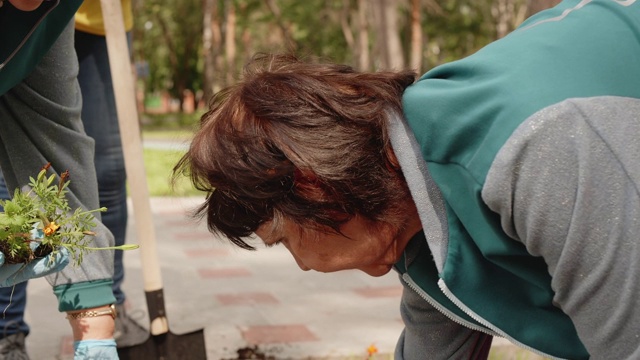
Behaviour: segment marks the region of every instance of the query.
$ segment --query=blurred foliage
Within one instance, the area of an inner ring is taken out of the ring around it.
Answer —
[[[426,64],[427,69],[443,63],[449,62],[469,55],[495,39],[495,27],[490,12],[490,6],[492,1],[484,0],[467,1],[463,0],[439,1],[444,13],[440,15],[426,14],[423,27],[426,38]]]
[[[133,32],[134,46],[134,59],[138,62],[145,62],[149,68],[147,75],[144,79],[145,91],[151,93],[166,90],[175,98],[181,98],[183,91],[187,89],[196,90],[202,87],[202,63],[201,59],[202,37],[202,23],[201,0],[146,0],[142,1],[133,1],[135,20]]]
[[[200,101],[205,88],[220,89],[236,79],[244,64],[257,52],[292,52],[302,56],[311,55],[354,66],[358,64],[358,52],[355,45],[359,29],[358,17],[359,5],[367,7],[365,32],[373,64],[378,64],[376,51],[376,19],[370,8],[380,5],[382,0],[307,0],[303,2],[291,0],[132,0],[135,22],[133,31],[134,57],[138,66],[140,87],[147,96],[146,107],[158,111],[162,103],[160,93],[167,92],[175,99],[182,99],[182,94],[189,89],[196,95],[196,102]],[[470,55],[498,37],[500,25],[508,31],[512,30],[533,2],[537,10],[553,5],[558,0],[544,0],[545,5],[540,7],[540,0],[419,0],[420,14],[422,73],[436,66]],[[142,113],[141,119],[145,140],[169,140],[180,143],[188,141],[199,121],[202,111],[191,114],[176,112],[161,114]],[[176,189],[171,189],[168,175],[183,152],[164,149],[145,149],[144,155],[152,195],[199,195],[186,180],[179,182]],[[411,14],[416,2],[409,0],[383,0],[394,3],[397,13],[397,23],[404,59],[409,58],[412,38]],[[203,11],[208,4],[212,10],[207,29],[211,29],[211,53],[204,54],[205,18]],[[214,76],[205,84],[205,63],[207,58],[213,59]]]
[[[137,62],[145,64],[141,79],[146,94],[154,94],[167,90],[174,98],[180,99],[183,92],[189,90],[196,94],[202,94],[203,87],[221,88],[237,77],[246,61],[257,52],[294,52],[300,55],[320,56],[337,62],[356,65],[356,49],[349,45],[348,36],[355,37],[357,32],[356,16],[360,2],[356,0],[307,0],[303,2],[292,0],[133,0],[135,18],[134,35],[134,57]],[[498,22],[505,19],[497,9],[512,9],[512,17],[526,9],[528,2],[524,0],[420,0],[422,39],[422,73],[441,63],[465,57],[497,38]],[[213,3],[212,22],[207,28],[214,30],[212,52],[215,59],[215,84],[204,84],[204,70],[203,37],[204,23],[203,10],[207,1]],[[398,29],[406,59],[410,50],[412,0],[385,0],[395,2],[398,13]],[[373,47],[376,35],[371,23],[376,20],[368,16],[368,46]],[[379,1],[363,0],[367,6],[372,7]]]
[[[156,130],[185,129],[194,129],[199,123],[202,113],[198,112],[189,114],[187,113],[179,112],[177,113],[153,114],[145,113],[142,117],[142,124],[145,130],[150,131]]]

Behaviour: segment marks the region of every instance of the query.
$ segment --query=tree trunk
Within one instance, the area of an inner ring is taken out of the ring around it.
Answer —
[[[347,44],[348,48],[353,49],[355,48],[355,42],[353,32],[350,25],[349,18],[350,20],[351,9],[350,4],[350,0],[343,0],[342,10],[340,13],[340,23],[344,38]]]
[[[222,78],[219,76],[222,72],[224,68],[223,49],[223,45],[221,27],[222,29],[219,7],[215,6],[213,10],[212,23],[212,36],[214,60],[214,73],[218,75],[218,76],[213,77],[218,79],[216,82],[214,79],[213,88],[214,92],[218,91],[225,85],[220,83]]]
[[[525,18],[527,7],[527,5],[518,0],[498,0],[493,3],[491,10],[493,16],[496,22],[496,36],[498,39],[504,37],[516,28]]]
[[[179,102],[179,109],[182,109],[182,96],[183,92],[186,88],[183,82],[183,78],[181,75],[182,68],[177,54],[178,54],[175,44],[167,23],[162,16],[158,15],[156,19],[161,28],[163,38],[169,51],[169,62],[171,70],[173,83],[172,94]]]
[[[400,40],[397,20],[398,18],[397,0],[373,0],[377,33],[376,39],[377,49],[381,61],[380,68],[385,69],[400,69],[404,68],[404,58]]]
[[[214,53],[213,42],[213,17],[216,5],[216,0],[203,0],[203,44],[204,72],[203,95],[206,102],[213,96],[213,88],[215,73]]]
[[[280,9],[277,4],[275,0],[265,0],[267,6],[274,17],[277,25],[280,28],[284,42],[285,42],[285,47],[292,52],[296,49],[296,45],[294,40],[290,33],[287,26],[284,22]]]
[[[357,34],[356,57],[356,68],[361,71],[367,71],[371,69],[371,64],[369,48],[369,35],[367,19],[368,8],[367,5],[367,0],[358,0],[357,26]]]
[[[254,51],[253,46],[252,35],[250,29],[246,28],[242,30],[242,34],[241,37],[243,52],[243,63],[245,63],[249,61],[253,55]]]
[[[236,31],[236,22],[237,24],[235,4],[233,0],[225,0],[226,19],[225,42],[226,68],[226,80],[227,84],[232,84],[234,80],[235,71],[236,49],[235,35]]]
[[[421,22],[422,19],[421,14],[421,0],[412,0],[411,5],[411,40],[410,63],[410,67],[416,71],[421,73],[423,54],[423,36]]]
[[[529,17],[540,11],[550,8],[554,6],[555,6],[561,2],[561,0],[528,0],[527,3],[527,17]]]
[[[496,37],[501,38],[505,36],[509,33],[508,25],[509,21],[508,22],[507,4],[510,0],[497,0],[492,7],[492,12],[493,16],[496,21]]]

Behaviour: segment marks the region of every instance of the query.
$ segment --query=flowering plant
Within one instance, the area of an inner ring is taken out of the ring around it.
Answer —
[[[93,210],[86,210],[78,208],[72,211],[65,196],[70,182],[68,170],[62,173],[57,184],[53,184],[57,176],[54,174],[47,177],[46,173],[51,164],[47,164],[39,173],[36,178],[30,178],[29,190],[22,191],[17,188],[11,200],[0,200],[0,205],[4,207],[4,212],[0,212],[0,250],[5,256],[5,263],[28,263],[47,254],[58,251],[62,247],[66,248],[74,261],[78,266],[82,261],[84,252],[91,250],[108,249],[118,249],[122,250],[135,249],[138,245],[128,245],[100,248],[90,247],[91,237],[97,234],[92,230],[96,225],[93,213],[107,211],[105,207]]]

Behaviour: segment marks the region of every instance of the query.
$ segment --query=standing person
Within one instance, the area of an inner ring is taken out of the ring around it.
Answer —
[[[75,47],[79,64],[78,79],[82,95],[82,109],[81,116],[86,134],[95,140],[95,162],[98,184],[100,206],[108,209],[102,215],[102,222],[114,235],[116,246],[124,245],[125,241],[127,218],[126,176],[113,90],[100,3],[100,0],[86,0],[80,7],[75,16]],[[24,312],[26,304],[26,282],[18,285],[14,288],[0,288],[0,308],[8,308],[4,318],[0,318],[0,326],[2,330],[0,342],[0,359],[18,357],[9,354],[20,354],[19,358],[28,359],[24,342],[25,336],[29,334],[29,327],[24,320]],[[127,315],[124,305],[126,298],[121,288],[124,277],[123,252],[117,250],[114,255],[113,293],[116,299],[116,316],[114,337],[118,346],[126,346],[142,342],[149,335],[146,330]],[[133,20],[130,0],[122,0],[123,15],[127,32],[132,28]],[[0,177],[0,198],[7,199],[9,195],[5,190],[4,180]]]
[[[266,55],[255,58],[247,67],[241,82],[216,95],[176,173],[187,170],[198,187],[209,192],[201,211],[212,231],[224,234],[239,247],[252,248],[248,236],[254,233],[268,246],[284,244],[302,269],[328,272],[355,268],[377,277],[395,268],[404,287],[400,308],[406,326],[398,342],[394,359],[486,359],[494,336],[500,336],[548,357],[575,359],[640,359],[640,141],[640,0],[567,0],[525,21],[517,30],[466,58],[434,68],[415,81],[412,71],[358,72],[345,65],[304,62],[290,56]]]
[[[100,206],[108,209],[102,216],[102,221],[113,233],[116,246],[125,244],[125,240],[128,215],[127,208],[126,174],[110,67],[100,0],[85,0],[75,15],[75,47],[80,65],[78,78],[83,98],[82,118],[86,133],[94,139],[96,144],[95,161],[98,183]],[[121,287],[124,278],[123,251],[116,251],[114,255],[114,267],[113,288],[118,316],[115,323],[115,338],[118,346],[127,346],[143,342],[150,333],[128,315],[125,306],[126,297]],[[133,14],[130,0],[121,0],[125,29],[129,38],[133,23]]]
[[[94,141],[84,133],[80,117],[81,107],[81,96],[77,80],[78,64],[73,41],[73,16],[82,0],[47,1],[33,0],[2,0],[0,10],[0,166],[10,192],[29,183],[29,177],[34,175],[47,163],[51,164],[50,171],[59,174],[68,169],[72,179],[67,196],[70,206],[94,209],[99,207],[98,192],[93,155]],[[67,266],[60,272],[47,276],[59,301],[59,310],[66,313],[74,336],[75,359],[99,358],[104,359],[117,359],[116,343],[113,339],[115,313],[113,305],[116,300],[112,292],[113,252],[108,249],[85,254],[81,266]],[[114,240],[110,231],[100,222],[96,226],[97,235],[91,240],[94,247],[113,246]],[[92,316],[96,311],[105,316]]]

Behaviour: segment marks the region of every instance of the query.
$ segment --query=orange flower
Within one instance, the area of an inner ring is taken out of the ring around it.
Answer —
[[[45,235],[48,236],[52,235],[53,234],[61,227],[54,222],[50,222],[49,224],[45,226],[43,230]]]
[[[371,356],[377,353],[378,353],[378,351],[377,347],[373,344],[371,344],[367,349],[368,355]]]

